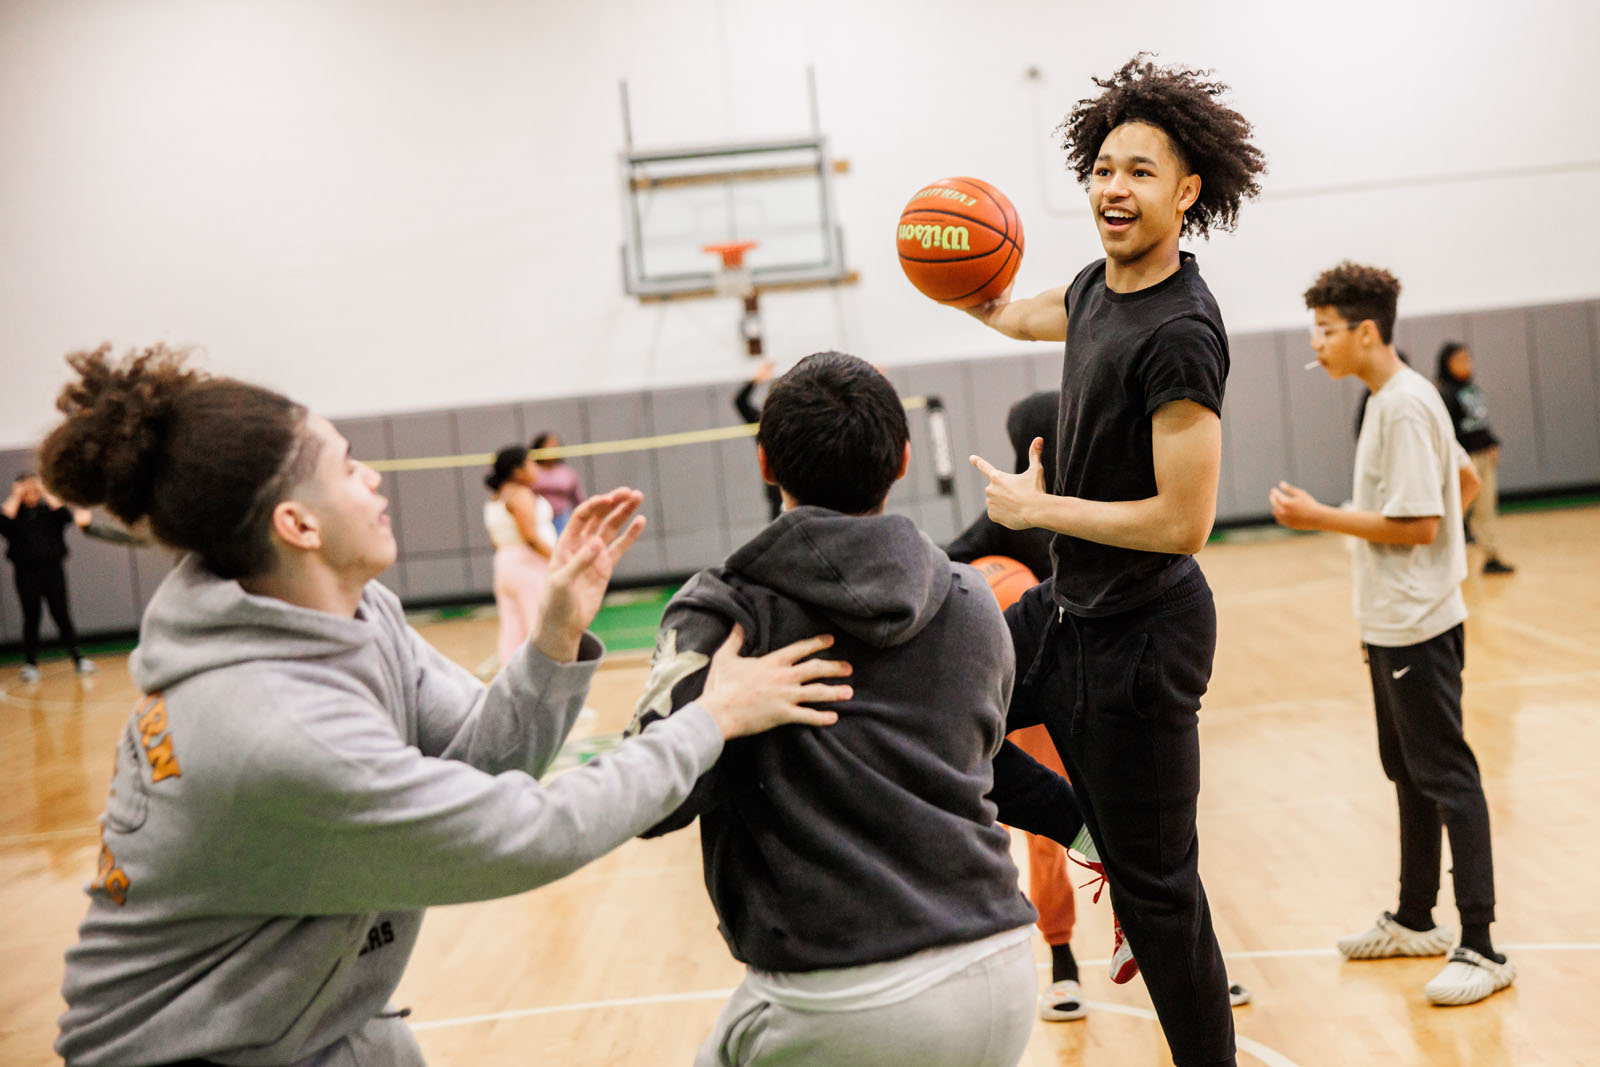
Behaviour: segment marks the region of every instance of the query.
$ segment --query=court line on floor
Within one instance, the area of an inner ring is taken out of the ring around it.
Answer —
[[[735,992],[732,988],[687,993],[637,997],[515,1010],[441,1020],[413,1022],[410,1027],[416,1032],[570,1012],[700,1001],[725,1000]],[[1235,1038],[1238,1050],[1247,1053],[1270,1067],[1300,1067],[1292,1058],[1237,1032]],[[1160,1021],[1152,1010],[1135,1006],[1089,1000],[1085,1004],[1096,1011],[1108,1014],[1120,1014],[1156,1022]]]
[[[1236,1049],[1240,1052],[1249,1054],[1270,1067],[1300,1067],[1293,1059],[1235,1030]],[[1126,1015],[1159,1023],[1157,1015],[1153,1010],[1130,1005],[1090,1000],[1085,999],[1083,1003],[1095,1012]]]
[[[420,1020],[411,1023],[413,1030],[424,1031],[549,1015],[627,1007],[726,999],[734,992],[730,989],[649,995],[543,1006],[434,1020]],[[1333,948],[1309,948],[1269,950],[1252,950],[1224,953],[1224,960],[1336,957],[1340,954]],[[1600,952],[1600,942],[1551,942],[1547,943],[1510,943],[1499,946],[1505,952]],[[1249,1041],[1251,1054],[1276,1067],[1292,1067],[1293,1061],[1257,1042],[1241,1037],[1239,1041],[1242,1050]],[[1134,1006],[1095,1001],[1086,1001],[1097,1009],[1156,1020],[1151,1010]],[[1109,962],[1108,958],[1079,960],[1082,966],[1103,966]]]
[[[5,836],[0,836],[0,847],[22,844],[38,843],[56,840],[64,840],[79,837],[94,837],[100,833],[100,826],[96,824],[90,826],[52,831]]]

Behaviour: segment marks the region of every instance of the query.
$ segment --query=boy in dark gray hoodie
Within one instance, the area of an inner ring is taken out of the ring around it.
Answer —
[[[665,612],[649,685],[629,732],[645,731],[695,699],[711,652],[738,630],[748,651],[780,646],[795,634],[825,630],[839,636],[833,653],[851,661],[854,695],[829,731],[784,728],[752,743],[734,742],[679,809],[650,833],[665,833],[700,818],[706,884],[731,952],[750,969],[697,1058],[697,1064],[831,1063],[1001,1065],[1017,1063],[1029,1038],[1037,980],[1029,940],[1034,909],[1021,894],[997,804],[1008,822],[1069,842],[1082,825],[1068,785],[1004,741],[1015,657],[998,606],[977,571],[951,560],[905,517],[882,514],[884,499],[910,460],[904,408],[885,377],[856,357],[825,352],[806,358],[774,385],[762,413],[757,452],[764,476],[784,492],[785,513],[720,566],[697,574]]]

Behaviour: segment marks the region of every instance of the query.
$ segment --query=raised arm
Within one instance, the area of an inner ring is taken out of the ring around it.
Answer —
[[[1459,478],[1464,491],[1470,485],[1457,458],[1462,455],[1458,444],[1450,439],[1442,456],[1425,417],[1401,415],[1384,427],[1388,444],[1384,454],[1383,495],[1380,511],[1362,511],[1325,505],[1300,488],[1283,481],[1268,493],[1275,520],[1288,528],[1342,533],[1378,544],[1420,546],[1433,544],[1445,513],[1444,479]]]
[[[1069,286],[1061,286],[1041,293],[1031,298],[1013,300],[1009,289],[996,300],[966,310],[970,315],[1006,336],[1022,340],[1065,341],[1067,325],[1066,296]]]
[[[1214,524],[1221,455],[1220,419],[1216,412],[1192,400],[1179,399],[1160,406],[1152,417],[1152,459],[1157,491],[1153,497],[1129,501],[1097,501],[1049,494],[1043,484],[1042,439],[1035,439],[1030,454],[1030,467],[1020,474],[1006,474],[975,455],[970,459],[991,481],[985,492],[991,519],[1013,529],[1037,527],[1102,544],[1142,551],[1190,555],[1201,550]]]
[[[537,506],[532,490],[510,492],[505,499],[507,511],[512,515],[525,542],[536,552],[547,559],[551,558],[554,548],[540,535],[537,517]]]
[[[1282,482],[1269,492],[1269,501],[1275,521],[1291,529],[1334,532],[1356,537],[1377,544],[1408,545],[1429,545],[1436,539],[1440,523],[1439,516],[1411,517],[1389,517],[1378,512],[1347,509],[1321,503],[1304,490],[1287,482]]]

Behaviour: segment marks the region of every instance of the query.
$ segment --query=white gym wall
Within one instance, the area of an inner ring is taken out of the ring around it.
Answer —
[[[108,339],[120,348],[156,339],[204,345],[212,369],[273,385],[329,414],[346,416],[735,378],[748,366],[727,299],[640,307],[621,292],[618,80],[629,81],[637,146],[776,137],[809,130],[804,68],[814,66],[823,128],[852,171],[834,182],[854,288],[771,296],[763,302],[768,349],[784,363],[815,349],[839,346],[885,364],[1006,351],[1004,339],[916,295],[900,274],[890,237],[902,202],[930,178],[969,172],[999,185],[1020,208],[1028,242],[1018,286],[1027,292],[1063,283],[1099,251],[1081,193],[1065,173],[1053,128],[1073,102],[1140,48],[1218,72],[1270,160],[1265,199],[1245,208],[1238,233],[1192,244],[1234,332],[1301,323],[1300,292],[1320,269],[1346,256],[1391,267],[1405,283],[1401,315],[1555,302],[1600,295],[1600,81],[1594,76],[1600,7],[1568,0],[1291,3],[1154,0],[1135,5],[1010,1],[811,0],[803,5],[739,0],[474,0],[0,0],[0,349],[7,387],[0,395],[0,448],[29,444],[52,423],[64,352]]]

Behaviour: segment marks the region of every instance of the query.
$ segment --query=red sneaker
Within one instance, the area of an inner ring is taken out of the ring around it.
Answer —
[[[1138,974],[1139,966],[1126,939],[1120,923],[1113,912],[1114,932],[1114,941],[1113,952],[1108,969],[1111,982],[1118,984],[1125,984]]]

